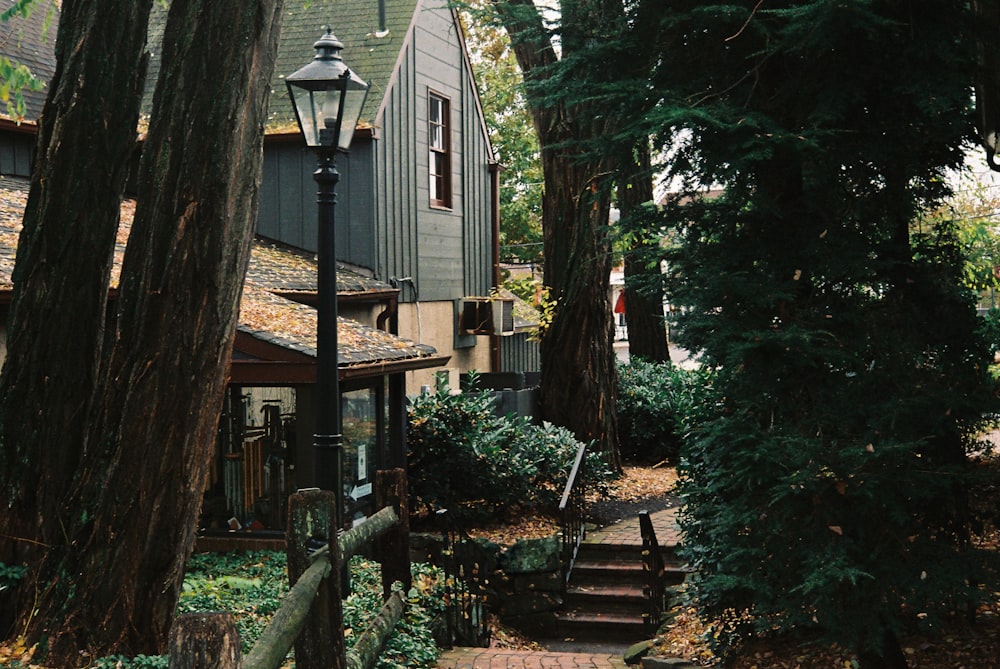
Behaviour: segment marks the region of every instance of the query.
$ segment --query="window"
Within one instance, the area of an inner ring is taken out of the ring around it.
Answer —
[[[450,208],[452,204],[451,169],[450,114],[450,105],[447,99],[431,92],[428,98],[428,128],[430,205]]]

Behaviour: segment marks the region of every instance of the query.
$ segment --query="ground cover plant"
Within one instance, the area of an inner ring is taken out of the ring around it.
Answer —
[[[177,614],[219,611],[228,611],[233,614],[245,655],[266,628],[288,590],[285,554],[276,550],[226,553],[196,553],[189,560]],[[444,605],[444,575],[438,568],[423,564],[413,564],[413,584],[407,595],[407,607],[377,664],[378,669],[392,669],[402,666],[430,669],[434,667],[439,653],[432,632]],[[349,649],[382,607],[381,571],[377,562],[355,557],[350,565],[352,592],[344,602],[345,646]],[[92,666],[96,669],[167,669],[168,656],[111,656],[98,659]],[[16,643],[0,647],[0,666],[10,669],[44,669],[42,665],[31,664],[32,649]],[[295,660],[289,658],[283,666],[293,669]]]

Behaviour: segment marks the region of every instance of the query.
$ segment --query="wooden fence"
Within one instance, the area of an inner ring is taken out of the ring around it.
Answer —
[[[377,472],[376,504],[380,511],[349,531],[339,534],[335,522],[335,493],[309,489],[290,496],[286,536],[290,590],[267,628],[244,659],[241,650],[241,643],[231,613],[182,614],[174,621],[169,640],[169,668],[174,669],[277,669],[294,645],[297,669],[371,669],[384,648],[385,642],[404,610],[406,600],[391,588],[396,581],[402,581],[404,592],[410,588],[409,535],[405,472],[401,468]],[[382,565],[383,609],[360,636],[350,651],[346,651],[344,641],[341,576],[349,559],[370,544],[376,545],[378,557]]]

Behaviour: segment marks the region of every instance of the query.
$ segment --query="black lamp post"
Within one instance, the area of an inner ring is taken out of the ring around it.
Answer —
[[[318,406],[314,444],[316,456],[316,482],[318,487],[336,493],[338,527],[343,527],[342,423],[338,373],[337,290],[335,232],[335,188],[340,176],[335,164],[335,152],[348,150],[369,86],[350,70],[341,58],[342,44],[328,29],[314,45],[318,53],[311,62],[285,79],[306,144],[316,151],[319,163],[313,177],[317,183],[318,224],[317,387]]]

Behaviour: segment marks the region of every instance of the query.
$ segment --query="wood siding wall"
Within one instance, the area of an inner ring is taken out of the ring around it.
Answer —
[[[317,185],[312,176],[317,164],[316,153],[304,147],[300,137],[268,139],[265,146],[257,229],[258,234],[296,247],[315,252],[317,248]],[[337,258],[368,268],[374,268],[374,218],[370,195],[372,187],[372,140],[367,137],[356,137],[349,155],[338,155],[337,162],[340,179],[336,189],[337,201],[335,212]]]
[[[489,167],[492,156],[476,103],[471,73],[467,67],[459,33],[449,9],[430,1],[418,10],[417,23],[406,44],[379,119],[375,181],[376,194],[378,274],[384,279],[411,277],[417,288],[416,297],[408,284],[403,285],[402,299],[427,301],[450,300],[464,296],[487,294],[491,286],[491,187]],[[452,207],[448,209],[430,207],[428,157],[427,98],[431,92],[449,99],[451,130]]]
[[[397,68],[389,82],[372,87],[371,95],[388,90],[375,124],[375,140],[356,135],[350,155],[337,160],[341,174],[336,211],[338,259],[373,270],[382,281],[413,279],[399,282],[402,301],[438,301],[488,293],[492,285],[491,151],[476,100],[476,93],[452,12],[440,0],[429,0],[416,12],[416,25],[404,43]],[[316,251],[315,156],[296,140],[271,138],[266,145],[257,234],[312,251]],[[430,207],[428,160],[427,98],[430,91],[450,100],[452,163],[452,207],[448,209]]]

